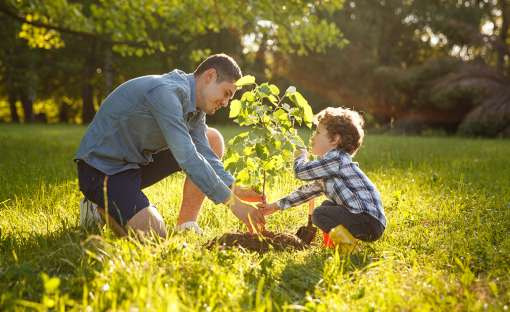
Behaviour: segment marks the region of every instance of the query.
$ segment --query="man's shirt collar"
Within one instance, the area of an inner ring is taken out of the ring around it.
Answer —
[[[195,97],[196,91],[196,83],[195,78],[193,73],[189,73],[191,74],[186,74],[186,77],[188,81],[190,90],[190,106],[185,108],[185,114],[198,112],[198,111],[196,107],[196,95]]]

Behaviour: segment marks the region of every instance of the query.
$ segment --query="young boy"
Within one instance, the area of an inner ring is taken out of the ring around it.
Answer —
[[[287,196],[273,203],[258,204],[262,213],[266,215],[302,204],[317,196],[324,194],[328,199],[314,210],[312,216],[312,222],[325,233],[330,233],[333,228],[340,229],[342,225],[353,237],[365,241],[374,241],[380,238],[386,226],[386,220],[379,192],[369,179],[352,159],[362,144],[364,135],[363,126],[364,122],[362,117],[356,112],[348,109],[328,107],[316,115],[314,122],[318,127],[311,140],[311,151],[313,155],[319,156],[317,160],[307,161],[307,150],[296,151],[298,156],[293,164],[296,177],[302,180],[314,182],[303,186]],[[325,242],[328,246],[329,235],[325,234]]]

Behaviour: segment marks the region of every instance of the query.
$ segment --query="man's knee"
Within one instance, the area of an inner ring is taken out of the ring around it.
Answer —
[[[224,145],[224,140],[222,135],[218,130],[214,128],[208,127],[207,130],[207,138],[212,149],[215,153],[220,159],[223,157],[225,148]]]
[[[159,212],[154,206],[151,205],[141,210],[132,217],[127,223],[127,227],[144,234],[148,234],[152,231],[156,233],[163,238],[167,236],[166,226]]]

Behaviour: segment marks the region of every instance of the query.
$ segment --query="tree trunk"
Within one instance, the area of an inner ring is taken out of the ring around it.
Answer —
[[[95,114],[94,105],[93,92],[93,88],[91,84],[86,82],[83,87],[82,90],[82,101],[83,105],[82,116],[82,122],[83,124],[87,124],[91,122]]]
[[[92,42],[89,54],[85,62],[84,67],[84,80],[82,90],[82,101],[83,105],[82,114],[82,123],[87,124],[91,122],[95,114],[94,104],[93,89],[92,81],[94,74],[96,66],[96,54],[95,56],[96,48],[96,43]]]
[[[496,67],[499,73],[504,73],[505,67],[505,58],[508,54],[507,36],[510,24],[510,8],[507,2],[508,0],[499,1],[502,19],[501,29],[499,35],[499,46],[496,47],[497,55],[497,63]]]
[[[105,88],[106,94],[108,94],[112,91],[113,87],[113,75],[114,77],[112,64],[113,62],[113,58],[112,47],[108,45],[105,50],[104,61],[104,74]]]
[[[11,117],[11,121],[14,123],[19,123],[20,121],[19,116],[17,112],[16,103],[17,100],[15,95],[13,94],[9,94],[8,99],[10,109]]]
[[[260,44],[259,48],[256,53],[255,57],[254,70],[255,76],[256,74],[257,81],[262,81],[266,80],[265,70],[267,66],[266,60],[267,42],[267,35],[264,34]]]
[[[67,101],[63,100],[60,103],[59,108],[59,112],[58,119],[59,123],[68,123],[69,117],[69,107]]]
[[[24,121],[25,123],[29,123],[33,122],[33,97],[29,94],[28,90],[27,92],[22,92],[20,99],[21,101],[24,114]]]

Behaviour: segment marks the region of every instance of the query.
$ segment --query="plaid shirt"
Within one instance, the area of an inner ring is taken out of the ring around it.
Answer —
[[[306,181],[313,180],[312,183],[299,187],[296,191],[277,201],[277,204],[280,209],[285,209],[296,206],[322,194],[341,206],[356,214],[364,212],[369,214],[379,221],[384,226],[386,226],[386,220],[382,204],[379,193],[375,186],[352,159],[349,154],[339,149],[333,149],[317,160],[307,161],[304,155],[299,156],[294,163],[294,171],[297,178]]]

